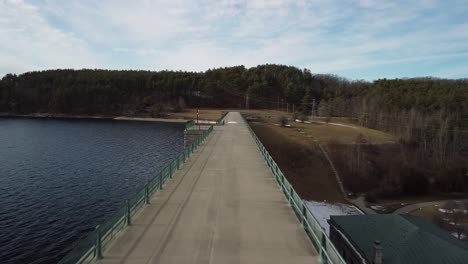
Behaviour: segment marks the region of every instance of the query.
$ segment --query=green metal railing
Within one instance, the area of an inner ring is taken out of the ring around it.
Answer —
[[[95,230],[88,235],[83,239],[74,244],[72,251],[63,258],[59,263],[91,263],[98,259],[103,258],[103,252],[118,232],[122,230],[126,227],[131,224],[133,216],[139,212],[146,205],[150,203],[150,197],[156,192],[163,189],[165,182],[172,178],[174,174],[189,157],[206,139],[213,129],[213,126],[209,126],[201,135],[174,160],[160,171],[156,176],[147,182],[143,188],[138,193],[128,200],[126,200],[125,204],[116,212],[103,224],[97,226]]]
[[[302,224],[307,234],[311,240],[314,246],[318,250],[321,262],[323,263],[338,264],[344,264],[346,263],[336,249],[314,216],[307,207],[302,199],[301,199],[271,156],[256,135],[242,114],[243,120],[246,124],[257,146],[276,180],[286,197],[289,203]]]
[[[230,112],[224,111],[223,111],[220,118],[217,119],[215,125],[225,125],[224,120],[225,116]],[[197,122],[195,120],[191,120],[185,124],[185,129],[189,129],[190,128],[193,126],[198,125]],[[210,125],[207,123],[201,123],[199,125]]]
[[[221,116],[216,122],[217,125],[224,125],[224,120],[225,116],[230,112],[224,111],[223,111]]]
[[[185,129],[188,129],[196,124],[197,123],[193,120],[191,120],[185,124]]]

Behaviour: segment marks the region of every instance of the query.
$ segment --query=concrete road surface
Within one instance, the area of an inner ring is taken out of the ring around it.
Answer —
[[[289,263],[318,263],[317,253],[269,171],[248,130],[239,113],[230,113],[225,117],[225,126],[217,126],[206,142],[192,156],[167,184],[163,190],[152,197],[151,203],[133,220],[133,224],[119,235],[104,253],[104,259],[98,263],[172,263],[176,264],[191,263],[256,263],[260,264]]]

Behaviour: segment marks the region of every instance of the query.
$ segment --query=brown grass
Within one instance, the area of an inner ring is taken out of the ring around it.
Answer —
[[[328,125],[320,119],[307,123],[294,122],[290,114],[277,111],[249,110],[243,111],[252,122],[252,126],[259,137],[276,160],[280,160],[279,164],[287,176],[305,197],[316,200],[345,201],[340,191],[334,175],[329,164],[318,147],[318,142],[325,146],[330,142],[344,146],[355,143],[357,137],[361,134],[369,144],[377,144],[386,145],[394,140],[392,136],[384,132],[357,126],[344,119],[333,118]],[[349,189],[353,191],[367,191],[377,185],[373,179],[357,178],[342,177],[348,175],[340,175]],[[286,116],[290,118],[289,127],[279,127],[278,121],[280,116]]]
[[[395,138],[389,134],[381,131],[360,126],[353,124],[346,118],[333,118],[327,125],[321,117],[310,121],[312,123],[303,123],[295,122],[292,120],[292,114],[279,111],[269,110],[241,110],[251,118],[264,122],[277,125],[279,117],[284,116],[288,117],[291,121],[290,122],[291,128],[296,128],[298,133],[299,133],[306,137],[311,137],[322,142],[326,143],[330,141],[337,141],[342,144],[354,144],[357,136],[361,134],[368,140],[370,144],[382,144],[395,143]]]
[[[252,123],[252,128],[280,167],[297,192],[303,199],[310,200],[337,202],[346,203],[340,192],[336,179],[328,163],[313,139],[309,138],[305,138],[290,128],[276,126],[272,124],[258,123]]]

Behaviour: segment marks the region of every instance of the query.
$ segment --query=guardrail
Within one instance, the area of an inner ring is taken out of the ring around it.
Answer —
[[[199,122],[198,124],[196,120],[191,120],[186,123],[185,125],[185,129],[188,129],[196,125],[223,125],[225,124],[224,120],[225,116],[230,112],[224,111],[223,111],[220,118],[219,118],[215,121],[208,121],[204,120]]]
[[[296,215],[301,222],[307,234],[311,240],[314,246],[318,251],[322,263],[339,264],[344,264],[346,263],[334,246],[314,216],[307,207],[302,199],[301,199],[271,156],[256,135],[243,115],[241,115],[249,130],[252,137],[276,180],[286,197]]]
[[[193,120],[191,120],[185,124],[185,129],[188,129],[196,124],[197,123]]]
[[[217,125],[224,125],[224,120],[225,116],[230,112],[224,111],[221,116],[216,122]]]
[[[174,174],[180,167],[184,163],[200,144],[204,142],[213,129],[213,126],[211,126],[199,136],[196,141],[186,148],[178,157],[165,167],[153,178],[146,183],[143,189],[130,199],[126,201],[124,205],[116,212],[103,224],[97,226],[95,230],[74,245],[72,251],[63,258],[59,263],[81,263],[91,263],[98,259],[103,258],[103,252],[116,235],[127,226],[131,224],[133,216],[139,212],[145,205],[150,203],[150,197],[156,192],[163,189],[165,183],[168,179],[172,178]]]

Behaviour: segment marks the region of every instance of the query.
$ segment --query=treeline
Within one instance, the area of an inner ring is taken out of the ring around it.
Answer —
[[[369,84],[365,84],[347,89],[340,89],[333,94],[324,96],[317,108],[318,115],[328,117],[332,116],[349,117],[360,125],[390,132],[398,138],[400,142],[410,145],[420,145],[425,152],[430,151],[438,154],[437,163],[442,162],[446,152],[457,152],[467,145],[463,143],[468,137],[465,133],[468,129],[468,80],[445,80],[429,78],[418,78],[420,79],[392,80],[379,80]]]
[[[352,112],[364,122],[372,122],[372,112],[377,108],[389,112],[415,109],[424,113],[430,113],[442,110],[455,113],[461,117],[468,116],[468,80],[448,80],[428,78],[414,79],[380,80],[372,82],[360,81],[352,81],[333,75],[312,74],[309,70],[280,65],[261,65],[247,69],[243,66],[213,69],[201,72],[163,71],[156,72],[146,71],[75,70],[52,70],[26,73],[19,75],[8,74],[0,80],[0,112],[23,113],[35,113],[39,112],[81,114],[106,114],[145,113],[150,107],[177,107],[182,100],[190,107],[259,108],[294,110],[310,115],[318,105],[331,107],[327,110],[331,115],[344,116]],[[358,104],[362,108],[358,114]]]
[[[138,115],[147,114],[156,111],[171,111],[179,109],[181,104],[193,107],[214,107],[241,108],[247,106],[257,108],[270,108],[274,106],[272,102],[288,101],[300,103],[307,91],[312,91],[314,97],[319,98],[322,90],[319,77],[313,75],[307,70],[303,70],[293,67],[274,65],[264,65],[248,69],[242,66],[215,69],[204,72],[191,72],[161,71],[157,72],[145,71],[76,70],[52,70],[37,72],[30,72],[19,75],[7,74],[0,82],[0,112],[25,114],[34,113],[53,113],[99,115],[133,114]]]
[[[419,195],[431,192],[468,192],[468,80],[445,80],[430,78],[418,78],[402,80],[379,80],[367,85],[346,89],[342,89],[322,100],[317,110],[319,115],[327,117],[335,116],[348,117],[360,125],[390,132],[400,143],[398,148],[386,146],[356,145],[338,148],[334,142],[330,148],[341,149],[335,156],[344,172],[354,176],[367,179],[373,190],[368,197],[389,197],[403,194],[412,195]]]

